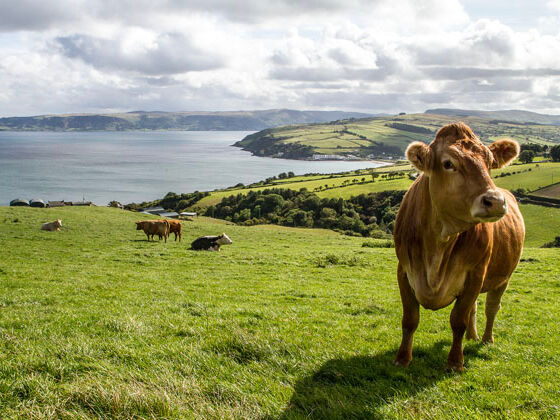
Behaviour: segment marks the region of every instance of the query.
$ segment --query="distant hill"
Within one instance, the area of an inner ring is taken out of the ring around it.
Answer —
[[[543,144],[551,144],[560,143],[560,126],[506,121],[494,118],[490,119],[476,116],[423,113],[372,118],[340,120],[326,123],[299,125],[266,129],[245,137],[234,145],[260,156],[267,156],[296,159],[316,159],[395,158],[402,157],[408,144],[413,141],[431,142],[439,128],[448,123],[462,120],[470,126],[483,142],[490,142],[503,137],[511,138],[521,143],[529,142]]]
[[[0,118],[0,130],[35,131],[112,131],[135,130],[181,130],[204,131],[252,131],[292,124],[319,123],[342,119],[371,117],[371,114],[339,111],[301,111],[285,109],[275,109],[271,110],[224,112],[156,112],[135,111],[127,113],[109,114],[84,114],[46,115],[26,117],[14,117]]]
[[[560,125],[560,115],[553,115],[541,114],[528,111],[518,110],[505,110],[491,111],[469,110],[446,108],[441,108],[437,109],[430,109],[425,111],[426,114],[436,114],[440,115],[464,117],[465,116],[471,116],[510,122],[546,124],[555,125]]]

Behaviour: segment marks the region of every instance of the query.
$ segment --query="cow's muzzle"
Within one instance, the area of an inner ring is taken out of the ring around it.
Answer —
[[[475,200],[471,208],[471,214],[474,219],[480,222],[493,222],[498,220],[507,214],[508,208],[504,195],[499,190],[488,190],[488,191],[478,196]]]

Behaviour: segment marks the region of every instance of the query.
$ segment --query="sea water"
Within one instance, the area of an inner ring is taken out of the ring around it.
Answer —
[[[75,201],[87,200],[103,206],[114,199],[123,203],[148,201],[162,197],[168,192],[183,193],[214,190],[242,183],[246,184],[262,180],[268,177],[291,171],[298,175],[308,173],[330,173],[381,166],[377,161],[304,161],[257,157],[231,145],[252,132],[234,131],[149,131],[105,132],[0,132],[0,205],[6,205],[15,198]]]

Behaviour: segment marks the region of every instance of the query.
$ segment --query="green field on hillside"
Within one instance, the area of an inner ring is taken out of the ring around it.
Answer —
[[[314,154],[370,156],[402,156],[407,145],[413,141],[430,142],[439,128],[446,124],[462,120],[469,125],[484,143],[507,137],[522,143],[555,144],[560,143],[560,126],[528,123],[524,124],[469,116],[461,117],[430,114],[411,114],[365,119],[336,121],[330,123],[287,126],[264,130],[248,136],[236,144],[260,156],[271,156],[299,158],[309,157]]]
[[[492,172],[494,177],[502,173],[511,173],[512,175],[504,177],[495,178],[494,181],[500,187],[511,190],[520,188],[524,188],[529,191],[533,191],[554,183],[560,181],[560,162],[541,162],[539,163],[534,163],[509,166]]]
[[[394,249],[361,247],[365,239],[343,236],[330,231],[266,226],[243,227],[203,218],[184,223],[183,242],[147,242],[143,233],[135,230],[134,221],[147,216],[108,208],[64,208],[42,209],[1,207],[0,212],[0,238],[4,249],[0,263],[0,403],[2,418],[41,419],[63,418],[270,419],[338,418],[525,419],[559,418],[560,410],[558,380],[560,339],[556,334],[560,293],[560,269],[557,249],[525,248],[522,261],[512,278],[495,325],[495,345],[465,344],[465,374],[446,374],[445,365],[451,339],[448,308],[435,312],[422,310],[420,326],[415,338],[414,359],[409,369],[394,368],[391,363],[400,341],[401,305],[396,281]],[[555,208],[545,217],[540,206],[521,206],[527,219],[528,245],[537,246],[558,234],[560,219]],[[218,253],[189,251],[188,245],[196,236],[226,231],[235,242]],[[40,231],[40,224],[61,217],[64,228],[59,232]],[[479,310],[479,330],[484,322],[483,310]]]
[[[316,193],[320,197],[334,198],[339,197],[346,199],[356,195],[389,190],[406,190],[413,183],[407,176],[412,170],[410,163],[405,165],[387,166],[374,169],[373,172],[380,175],[372,182],[371,169],[360,170],[358,174],[354,171],[342,174],[298,176],[291,178],[274,180],[269,184],[256,187],[245,187],[214,191],[208,196],[197,202],[195,207],[199,209],[218,203],[225,197],[238,194],[247,194],[250,190],[257,191],[278,187],[297,190],[304,188]],[[492,175],[497,186],[511,190],[523,188],[529,191],[533,191],[560,180],[560,162],[536,162],[528,164],[516,164],[492,171]],[[404,175],[394,179],[382,178],[389,172],[400,172]],[[509,176],[500,176],[507,173]]]

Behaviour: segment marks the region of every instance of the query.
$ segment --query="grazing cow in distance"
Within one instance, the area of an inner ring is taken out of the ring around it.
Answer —
[[[61,219],[57,219],[56,221],[51,222],[42,224],[41,230],[52,231],[57,231],[62,227],[62,223]]]
[[[175,241],[177,241],[177,237],[179,238],[179,242],[181,242],[181,236],[182,226],[180,221],[178,220],[167,220],[170,226],[170,233],[174,233],[175,237]]]
[[[428,309],[437,310],[455,302],[450,318],[453,340],[447,363],[448,370],[463,371],[463,357],[462,342],[465,330],[469,339],[478,339],[476,324],[477,300],[480,293],[487,293],[485,310],[486,326],[482,341],[488,343],[493,343],[493,324],[510,277],[520,259],[525,233],[524,223],[513,194],[496,187],[490,175],[490,169],[505,167],[519,154],[519,145],[514,141],[503,139],[486,146],[478,139],[466,124],[459,122],[442,127],[430,145],[415,141],[407,147],[407,158],[422,173],[409,189],[404,197],[396,219],[394,232],[395,248],[399,262],[397,276],[403,308],[402,329],[402,341],[395,359],[395,365],[408,366],[411,361],[413,336],[419,322],[419,304]]]
[[[222,235],[216,236],[201,236],[194,240],[191,244],[191,249],[196,250],[220,251],[220,245],[227,245],[232,244],[232,240],[224,233]]]
[[[168,220],[149,220],[145,221],[137,221],[136,223],[137,227],[136,230],[143,230],[147,236],[147,240],[150,241],[150,235],[152,240],[153,240],[154,235],[163,236],[166,242],[169,235],[170,226]]]

